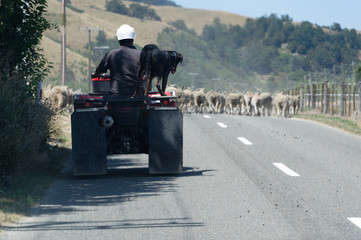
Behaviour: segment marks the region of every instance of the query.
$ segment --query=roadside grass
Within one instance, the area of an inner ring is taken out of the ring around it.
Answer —
[[[47,148],[42,153],[38,153],[28,157],[36,158],[36,161],[24,171],[22,175],[9,180],[7,185],[0,188],[0,226],[14,223],[26,215],[29,209],[39,203],[39,202],[45,195],[47,191],[52,185],[55,179],[59,174],[63,167],[63,163],[69,156],[71,151],[70,147],[70,135],[66,130],[70,124],[70,120],[69,116],[60,116],[57,120],[53,130],[51,134],[49,143],[47,144]]]
[[[305,112],[307,113],[302,113],[297,115],[293,115],[292,117],[302,119],[309,120],[317,122],[331,126],[359,136],[361,136],[361,124],[360,120],[356,120],[351,118],[337,116],[321,115],[322,114],[309,113]]]

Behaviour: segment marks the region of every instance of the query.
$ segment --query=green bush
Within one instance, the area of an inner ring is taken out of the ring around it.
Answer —
[[[36,95],[38,83],[43,80],[49,71],[50,63],[44,58],[38,45],[44,31],[54,27],[45,18],[47,4],[46,0],[13,0],[11,1],[1,1],[0,7],[0,79],[0,177],[20,174],[20,172],[32,164],[35,159],[33,156],[44,148],[49,131],[52,117],[52,113],[46,105],[39,104],[36,99]]]
[[[50,132],[51,121],[54,114],[46,104],[41,104],[32,97],[25,94],[27,90],[25,86],[23,88],[19,83],[23,82],[24,76],[18,75],[9,75],[7,81],[3,78],[0,79],[1,88],[0,89],[0,176],[15,176],[27,167],[33,164],[36,160],[35,155],[45,149],[47,139]]]
[[[107,11],[113,12],[118,14],[127,15],[128,15],[128,10],[124,4],[121,0],[111,0],[106,2],[106,6]]]

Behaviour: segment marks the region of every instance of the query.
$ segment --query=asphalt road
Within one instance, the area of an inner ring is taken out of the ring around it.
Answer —
[[[149,176],[147,170],[147,155],[114,156],[109,161],[109,174],[101,177],[77,178],[72,177],[69,169],[66,169],[42,203],[29,214],[23,221],[10,227],[3,227],[0,239],[8,240],[109,239],[269,239],[361,239],[361,138],[343,132],[323,125],[302,120],[220,115],[194,115],[184,115],[184,172],[178,176]]]

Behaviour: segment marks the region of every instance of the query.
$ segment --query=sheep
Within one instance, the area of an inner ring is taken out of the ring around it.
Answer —
[[[220,93],[213,90],[207,91],[206,98],[209,104],[208,111],[209,112],[216,114],[220,112],[219,108],[221,103],[221,98]]]
[[[44,92],[43,94],[45,99],[48,99],[51,103],[53,108],[57,110],[61,110],[65,108],[69,103],[69,90],[67,86],[56,86],[52,87],[51,85],[44,87]]]
[[[255,93],[255,95],[254,93],[251,99],[251,112],[253,116],[260,116],[260,101],[261,103],[260,95],[259,93]]]
[[[251,113],[251,101],[253,94],[249,92],[246,92],[244,95],[244,109],[245,109],[244,111],[245,115],[250,115]]]
[[[205,89],[203,88],[201,88],[196,91],[193,92],[193,101],[194,105],[195,113],[204,113],[207,107],[207,101],[205,93]]]
[[[228,114],[235,114],[239,115],[242,113],[244,101],[244,97],[243,94],[239,93],[231,93],[226,96],[226,103],[225,112]]]
[[[71,113],[74,103],[74,95],[77,94],[81,94],[81,90],[79,89],[75,90],[71,89],[66,86],[56,86],[48,85],[43,88],[43,99],[49,101],[52,107],[53,108],[58,111],[66,110]]]
[[[181,108],[182,113],[192,113],[193,111],[193,93],[191,88],[186,88],[188,89],[183,90],[180,96],[179,97],[179,101],[181,106],[180,110]]]
[[[272,110],[272,97],[270,93],[261,93],[260,96],[260,106],[263,117],[264,115],[265,117],[267,112],[267,116],[271,116]]]
[[[287,118],[288,113],[289,109],[289,101],[288,103],[289,96],[287,95],[281,94],[283,93],[278,93],[273,99],[272,103],[274,108],[275,108],[277,117],[283,117]]]
[[[298,95],[296,96],[289,96],[288,102],[289,104],[289,110],[291,114],[298,114],[299,109],[300,105],[300,96]]]

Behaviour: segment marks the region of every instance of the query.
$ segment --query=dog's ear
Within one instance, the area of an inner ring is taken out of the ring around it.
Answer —
[[[180,63],[182,64],[183,58],[182,54],[178,53],[177,54],[177,58],[178,58]]]

